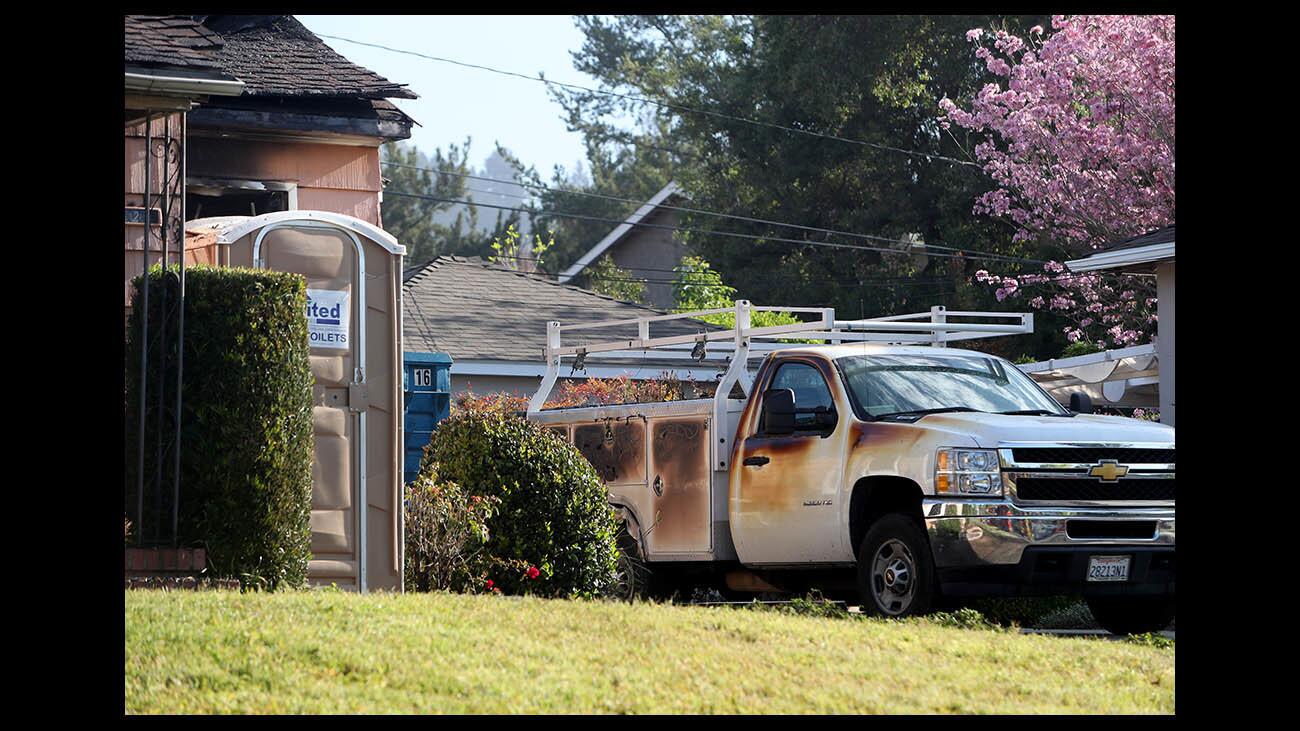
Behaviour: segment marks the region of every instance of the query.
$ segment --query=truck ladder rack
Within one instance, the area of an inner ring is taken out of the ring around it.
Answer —
[[[564,325],[557,321],[548,321],[545,354],[547,368],[540,387],[529,402],[528,414],[540,412],[558,377],[563,356],[579,362],[592,353],[631,355],[630,351],[667,350],[678,356],[699,359],[695,353],[681,352],[687,347],[698,348],[699,344],[727,344],[714,354],[730,354],[730,362],[714,393],[714,424],[726,424],[727,397],[738,382],[747,398],[751,396],[752,383],[746,366],[751,350],[766,352],[800,345],[752,342],[788,339],[903,344],[929,344],[940,348],[953,341],[1029,333],[1033,331],[1033,313],[950,311],[939,305],[927,312],[852,320],[837,320],[833,308],[756,306],[745,300],[739,300],[731,307],[628,319]],[[706,331],[691,335],[651,337],[651,324],[725,313],[735,314],[735,328]],[[638,337],[566,346],[562,341],[563,332],[629,327],[635,325]],[[762,327],[751,326],[751,315],[754,311],[814,315],[815,319],[799,323]],[[966,322],[949,318],[982,318],[1009,322]],[[722,454],[731,445],[719,444]],[[730,440],[720,428],[721,439]]]

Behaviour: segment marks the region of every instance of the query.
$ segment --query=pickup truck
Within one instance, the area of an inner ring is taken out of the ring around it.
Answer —
[[[733,311],[726,309],[597,324],[549,325],[546,353],[549,369],[528,416],[574,444],[598,471],[625,526],[623,579],[629,594],[645,591],[651,579],[710,575],[737,593],[856,590],[864,612],[896,618],[918,614],[954,597],[1005,595],[1083,595],[1100,625],[1117,634],[1156,631],[1166,627],[1174,614],[1174,428],[1158,423],[1067,410],[1007,360],[983,352],[945,347],[948,341],[1032,331],[1032,314],[933,311],[926,322],[917,316],[841,321],[829,309],[759,308],[737,301],[734,329],[662,338],[648,336],[654,321]],[[730,359],[713,398],[543,410],[563,356],[581,361],[590,353],[694,346],[694,357],[716,342],[729,345]],[[562,330],[605,327],[638,328],[635,337],[565,347]],[[749,327],[753,308],[820,314],[819,319],[795,326]],[[759,339],[772,342],[751,379],[747,362]],[[973,316],[1022,318],[1014,325],[959,322]]]

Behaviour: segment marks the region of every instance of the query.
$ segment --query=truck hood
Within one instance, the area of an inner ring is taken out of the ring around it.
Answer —
[[[1167,425],[1123,417],[1081,414],[1070,417],[1059,417],[961,412],[928,415],[915,422],[915,426],[968,435],[981,447],[994,448],[1001,442],[1149,442],[1175,444],[1175,429]]]

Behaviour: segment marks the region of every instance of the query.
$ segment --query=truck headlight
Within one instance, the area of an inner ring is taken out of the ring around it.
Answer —
[[[949,448],[942,448],[937,451],[934,482],[936,494],[959,495],[1001,496],[1003,492],[998,454],[996,450]]]

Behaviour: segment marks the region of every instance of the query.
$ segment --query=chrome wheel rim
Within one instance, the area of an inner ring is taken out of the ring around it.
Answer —
[[[916,594],[916,562],[911,552],[904,543],[896,539],[890,539],[881,545],[875,553],[872,564],[871,585],[873,596],[878,608],[885,614],[891,616],[900,616],[908,611]]]
[[[642,589],[642,575],[643,569],[638,558],[634,557],[625,550],[622,551],[616,566],[614,586],[612,593],[614,597],[631,602],[636,599],[638,594]]]

